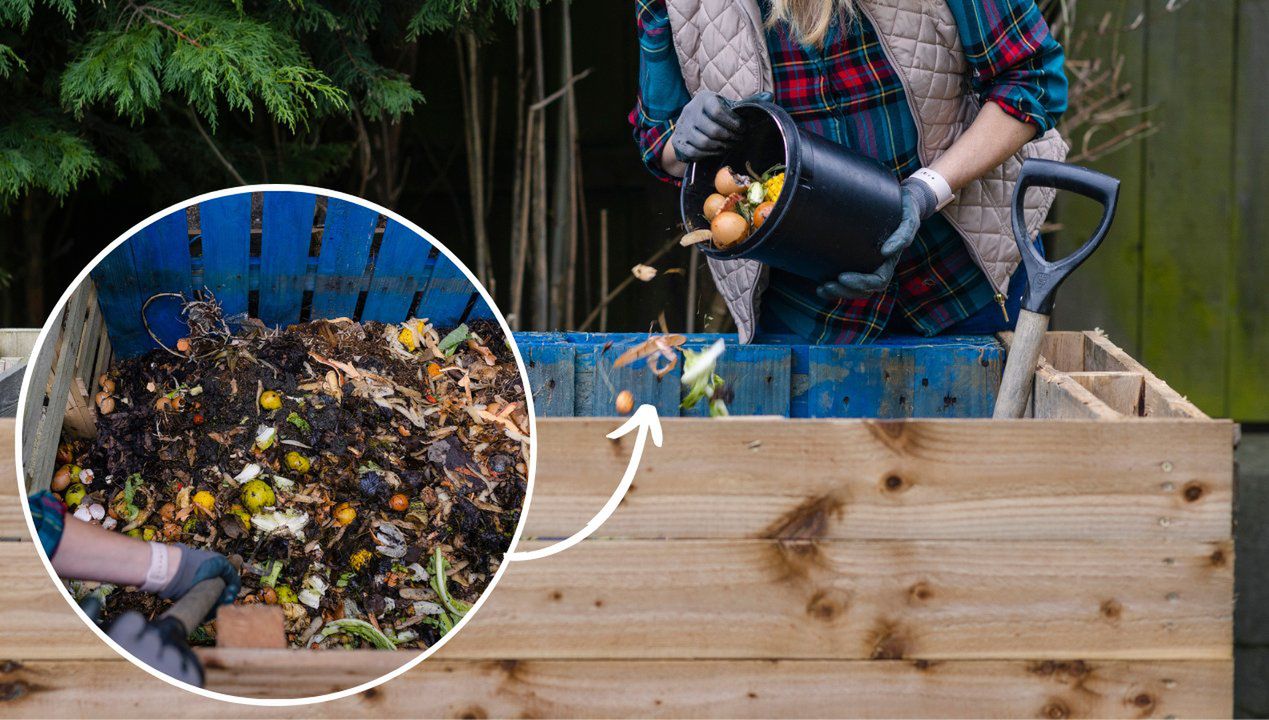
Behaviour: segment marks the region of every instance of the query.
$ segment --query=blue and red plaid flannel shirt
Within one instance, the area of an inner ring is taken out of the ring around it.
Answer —
[[[881,161],[901,179],[920,168],[917,129],[898,74],[883,52],[876,31],[861,13],[848,23],[834,23],[822,48],[802,47],[783,23],[767,29],[767,42],[774,73],[776,102],[786,109],[800,126]],[[916,239],[899,261],[889,289],[865,299],[824,301],[815,294],[816,283],[773,269],[761,311],[780,326],[817,343],[869,342],[885,330],[895,309],[920,333],[931,336],[993,303],[995,293],[953,227],[938,213],[923,223]],[[1035,0],[948,0],[970,69],[969,87],[983,102],[992,101],[1013,117],[1036,126],[1038,134],[1052,128],[1066,107],[1067,87],[1063,50],[1051,35]],[[640,55],[639,101],[629,117],[646,166],[661,179],[678,182],[661,169],[659,159],[681,110],[689,99],[672,41],[665,0],[636,0]],[[765,16],[768,4],[759,0]]]

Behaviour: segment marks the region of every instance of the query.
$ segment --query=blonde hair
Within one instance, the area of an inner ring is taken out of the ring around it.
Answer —
[[[822,48],[826,36],[835,16],[846,19],[853,18],[855,13],[854,0],[771,0],[771,11],[767,24],[772,25],[783,22],[789,26],[795,39],[804,45]]]

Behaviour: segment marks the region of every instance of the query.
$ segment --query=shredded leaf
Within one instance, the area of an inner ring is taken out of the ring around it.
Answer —
[[[454,352],[460,344],[471,337],[471,332],[465,323],[460,325],[444,337],[440,342],[438,346],[441,351],[448,357],[452,356]]]
[[[308,422],[296,412],[292,411],[286,419],[287,422],[293,425],[298,429],[306,433],[310,433],[312,429]]]
[[[359,637],[369,642],[379,649],[396,650],[396,644],[382,632],[364,620],[347,618],[328,622],[321,632],[325,638],[337,633],[342,633]]]

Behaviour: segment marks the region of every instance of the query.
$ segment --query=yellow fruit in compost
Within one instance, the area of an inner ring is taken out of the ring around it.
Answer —
[[[785,181],[785,173],[780,173],[767,180],[764,184],[765,194],[766,200],[774,203],[778,200],[783,188]]]
[[[86,489],[81,483],[75,483],[66,490],[63,498],[68,507],[75,507],[81,504],[86,494]]]
[[[215,497],[209,492],[204,490],[196,492],[192,499],[195,504],[210,512],[214,509]]]
[[[274,491],[266,482],[259,480],[252,480],[243,485],[241,492],[241,496],[243,504],[247,510],[253,513],[258,512],[265,507],[273,506],[277,500]]]
[[[277,601],[280,603],[295,603],[298,601],[296,593],[290,586],[284,585],[279,585],[274,588],[276,593]]]
[[[332,516],[337,523],[342,526],[346,526],[353,522],[356,518],[357,514],[356,510],[346,502],[338,504],[333,511]]]
[[[250,530],[251,526],[251,518],[250,514],[246,512],[242,505],[234,504],[230,509],[230,513],[238,517],[242,525],[244,530]]]
[[[137,539],[141,539],[142,534],[142,530],[139,528],[132,528],[134,529],[128,530],[123,534]]]
[[[350,557],[350,566],[356,571],[360,571],[373,556],[371,552],[365,549],[360,549]]]
[[[418,342],[415,334],[409,327],[403,327],[398,334],[398,339],[405,348],[412,352],[417,348]]]
[[[309,472],[311,464],[308,458],[295,451],[291,451],[286,454],[285,459],[286,465],[292,470],[299,473],[304,474]]]
[[[141,538],[146,541],[153,541],[158,531],[153,527],[147,526],[143,528]]]
[[[261,408],[268,410],[275,410],[280,408],[282,404],[282,400],[281,396],[278,392],[269,390],[262,393],[259,401]]]

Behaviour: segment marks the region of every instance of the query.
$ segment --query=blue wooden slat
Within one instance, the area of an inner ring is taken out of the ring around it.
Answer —
[[[375,259],[374,269],[361,319],[390,323],[399,323],[406,319],[415,294],[420,289],[425,286],[434,266],[430,253],[432,249],[431,243],[404,226],[392,220],[388,220],[378,254]]]
[[[725,382],[733,397],[728,404],[729,412],[734,415],[774,415],[786,417],[790,416],[791,382],[791,353],[788,347],[741,345],[730,342],[718,362],[716,372]],[[684,416],[709,416],[708,402],[700,401],[695,407],[681,412]],[[684,345],[690,349],[698,350],[708,347],[710,343],[691,341]],[[681,386],[680,397],[686,395],[687,388]]]
[[[284,192],[266,192],[264,196],[263,207],[258,316],[266,325],[283,326],[297,322],[300,318],[302,300],[308,269],[308,251],[311,244],[316,202],[316,196],[308,193]]]
[[[200,226],[202,239],[203,283],[213,293],[222,307],[227,318],[248,311],[251,195],[246,192],[205,201],[199,208]]]
[[[573,416],[575,403],[574,384],[575,348],[569,345],[558,344],[554,345],[529,345],[520,347],[527,367],[536,414],[540,416],[557,417]]]
[[[352,317],[355,313],[358,297],[365,281],[373,233],[378,219],[378,213],[372,209],[331,197],[328,202],[312,302],[311,319],[326,318]]]
[[[620,392],[627,389],[633,394],[635,408],[646,403],[654,405],[662,416],[679,416],[681,362],[660,379],[655,376],[643,359],[620,368],[613,367],[613,362],[627,349],[646,339],[645,335],[634,335],[605,349],[603,345],[577,348],[579,377],[574,381],[578,388],[575,405],[587,411],[583,414],[594,416],[616,416],[615,401]],[[589,369],[591,377],[587,384],[580,375],[585,367]],[[583,388],[590,392],[585,396],[579,391]]]
[[[97,287],[98,301],[114,353],[122,357],[130,357],[143,353],[150,346],[150,341],[142,325],[139,310],[141,305],[130,241],[126,241],[108,254],[92,271],[91,276]]]
[[[939,344],[928,344],[915,348],[914,389],[913,416],[918,417],[948,417],[983,418],[991,416],[1003,365],[1003,349],[993,340],[984,343],[980,338],[942,338]]]
[[[484,319],[493,320],[495,317],[493,310],[480,294],[476,293],[475,301],[468,315],[468,320],[479,320]]]
[[[814,346],[809,348],[808,397],[808,417],[899,418],[911,416],[915,351],[910,348],[874,345],[859,346]]]
[[[186,211],[182,209],[169,214],[144,228],[126,242],[132,253],[136,291],[136,306],[122,310],[140,321],[141,308],[148,297],[161,292],[173,292],[191,296],[193,291],[192,266]],[[183,336],[187,330],[179,316],[167,312],[154,315],[155,333],[164,339]],[[158,347],[143,328],[141,332],[123,351],[116,347],[116,351],[126,356],[139,354]]]
[[[448,330],[456,326],[462,321],[469,302],[474,292],[471,282],[458,266],[442,253],[438,253],[435,259],[435,267],[424,289],[420,303],[416,311],[416,316],[429,319],[432,324],[441,330]]]

